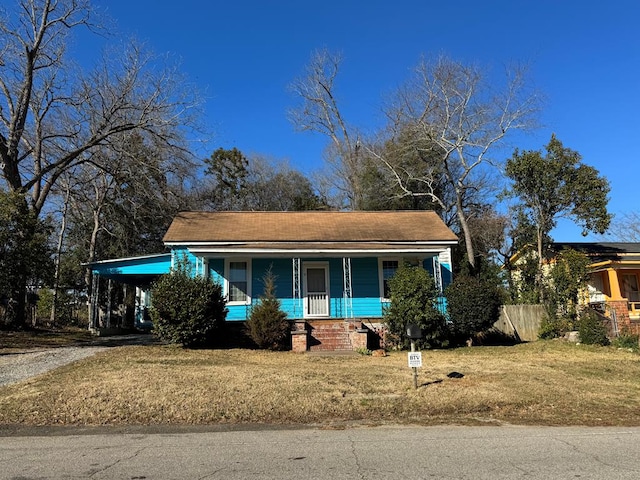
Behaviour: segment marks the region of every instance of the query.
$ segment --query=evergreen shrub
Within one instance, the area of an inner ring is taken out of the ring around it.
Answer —
[[[208,278],[192,275],[190,266],[185,262],[179,262],[170,274],[161,276],[152,287],[152,293],[153,303],[150,312],[153,323],[153,333],[163,340],[189,348],[213,346],[226,320],[227,310],[221,286]]]
[[[412,323],[417,325],[422,329],[423,339],[415,343],[421,348],[426,348],[441,345],[447,340],[448,334],[445,317],[436,307],[438,295],[434,280],[428,272],[419,266],[402,265],[389,280],[390,294],[390,305],[385,309],[383,321],[386,325],[388,334],[388,343],[392,346],[402,348],[409,348],[410,342],[406,334],[407,324]]]
[[[59,291],[57,299],[55,324],[61,326],[74,325],[79,324],[74,314],[73,303],[74,299],[72,295],[64,291]],[[38,293],[37,297],[36,316],[38,323],[49,324],[50,320],[50,315],[54,299],[54,292],[50,289],[41,289]]]
[[[471,341],[474,336],[491,328],[499,317],[502,304],[502,295],[495,283],[484,279],[466,275],[462,275],[455,278],[453,282],[446,288],[445,293],[450,323],[454,334],[459,338]]]
[[[248,333],[252,340],[257,344],[259,348],[274,350],[283,350],[289,347],[291,329],[288,321],[286,313],[281,310],[281,302],[276,296],[276,289],[275,285],[276,277],[269,268],[262,279],[264,286],[264,290],[257,303],[251,308],[251,312],[249,318],[246,323]]]
[[[581,343],[585,344],[607,346],[610,342],[607,336],[607,331],[606,327],[599,316],[594,312],[590,310],[587,310],[580,316],[578,328]]]

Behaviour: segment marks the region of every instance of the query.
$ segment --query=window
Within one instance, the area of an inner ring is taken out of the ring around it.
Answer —
[[[388,300],[390,297],[390,291],[388,281],[395,273],[399,267],[400,261],[399,259],[382,259],[380,262],[380,266],[379,270],[380,274],[380,288],[382,295],[383,300]]]
[[[229,261],[227,267],[227,289],[228,303],[242,304],[246,304],[250,303],[249,278],[250,280],[249,261],[237,261]]]
[[[622,278],[623,290],[622,294],[627,298],[629,302],[640,302],[640,295],[638,285],[637,276],[634,274],[623,274]]]

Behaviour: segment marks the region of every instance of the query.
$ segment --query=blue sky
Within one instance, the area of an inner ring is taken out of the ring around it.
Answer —
[[[308,173],[320,167],[326,139],[316,134],[296,132],[286,117],[286,111],[295,103],[286,86],[302,73],[312,51],[323,47],[343,53],[344,61],[336,89],[345,116],[351,124],[370,132],[383,125],[380,109],[383,98],[406,80],[422,55],[445,54],[457,60],[476,62],[499,71],[506,64],[516,61],[530,64],[530,79],[546,98],[541,129],[517,141],[520,149],[542,149],[554,132],[565,146],[581,152],[584,162],[597,168],[612,183],[610,209],[615,215],[639,209],[635,188],[637,184],[640,92],[640,3],[632,0],[612,0],[605,2],[534,0],[437,2],[426,0],[365,1],[327,0],[322,2],[237,0],[233,1],[203,0],[94,0],[94,6],[107,11],[117,24],[117,36],[135,36],[158,54],[170,53],[181,62],[182,72],[206,94],[205,123],[211,133],[210,142],[197,153],[206,158],[217,147],[237,147],[247,155],[259,154],[282,160]],[[584,239],[572,222],[564,222],[552,233],[557,241],[595,240],[593,236]],[[82,48],[93,48],[91,43],[82,43]]]

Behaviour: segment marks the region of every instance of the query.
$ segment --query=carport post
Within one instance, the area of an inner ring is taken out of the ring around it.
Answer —
[[[97,310],[99,291],[99,275],[95,274],[92,274],[91,279],[91,288],[89,304],[89,329],[91,330],[97,328],[98,319]]]

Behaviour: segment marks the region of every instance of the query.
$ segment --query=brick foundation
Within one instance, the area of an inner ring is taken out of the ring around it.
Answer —
[[[353,350],[364,349],[369,348],[368,341],[369,328],[360,328],[350,333],[350,338]]]
[[[302,321],[296,321],[293,326],[292,333],[291,331],[292,350],[293,352],[302,353],[306,352],[308,348],[309,338],[309,334],[307,328],[306,322]]]
[[[617,301],[611,301],[607,302],[608,306],[615,312],[618,329],[621,332],[626,330],[630,328],[630,319],[629,314],[628,305],[626,300],[619,300]]]

